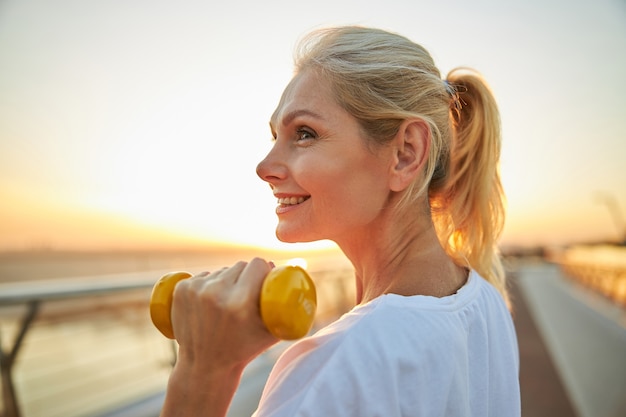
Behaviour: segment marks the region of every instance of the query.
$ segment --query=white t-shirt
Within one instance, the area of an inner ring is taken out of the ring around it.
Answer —
[[[456,294],[446,297],[384,295],[354,309],[314,335],[295,343],[280,357],[270,375],[255,416],[260,417],[328,416],[389,417],[399,416],[496,417],[520,416],[519,357],[517,342],[511,317],[499,293],[473,270],[467,282]]]

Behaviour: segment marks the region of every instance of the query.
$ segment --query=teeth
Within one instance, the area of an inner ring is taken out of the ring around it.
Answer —
[[[291,196],[293,197],[278,198],[278,203],[282,205],[294,205],[299,204],[305,201],[308,198],[303,197],[299,197]]]

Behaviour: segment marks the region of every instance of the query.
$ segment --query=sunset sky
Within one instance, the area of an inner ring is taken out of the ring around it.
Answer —
[[[618,239],[618,226],[626,214],[626,2],[619,0],[442,1],[410,0],[228,1],[68,0],[1,0],[0,5],[0,250],[44,247],[85,249],[182,246],[217,241],[276,247],[274,200],[268,186],[255,175],[255,166],[270,148],[269,117],[292,73],[292,50],[299,37],[314,28],[345,23],[374,26],[398,32],[427,47],[444,74],[455,66],[471,66],[482,72],[492,87],[501,109],[503,133],[502,175],[508,198],[508,215],[503,244],[555,244],[594,239]],[[619,214],[612,217],[611,204]]]

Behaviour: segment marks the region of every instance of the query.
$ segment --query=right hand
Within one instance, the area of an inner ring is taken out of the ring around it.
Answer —
[[[181,365],[194,372],[209,372],[233,368],[241,369],[259,354],[278,341],[266,328],[261,318],[259,310],[259,297],[264,277],[272,270],[273,265],[259,258],[254,258],[249,263],[239,262],[232,266],[212,273],[202,273],[178,283],[175,288],[171,315],[175,338],[179,344],[179,356],[177,366]]]

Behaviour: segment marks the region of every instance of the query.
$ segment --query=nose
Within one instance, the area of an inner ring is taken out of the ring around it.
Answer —
[[[272,148],[263,160],[258,163],[256,170],[257,175],[263,180],[267,182],[272,186],[279,182],[287,177],[287,168],[284,162],[284,158],[280,158],[279,149],[276,142]]]

